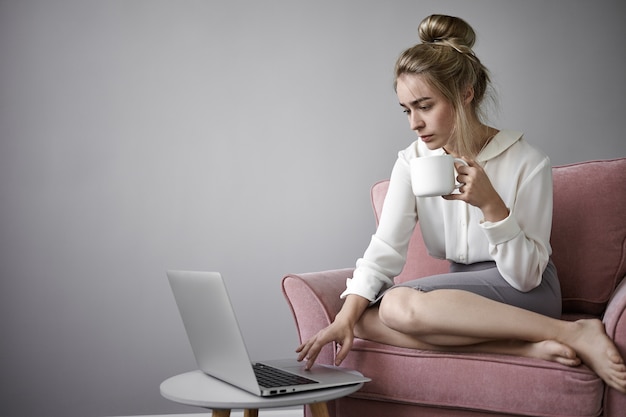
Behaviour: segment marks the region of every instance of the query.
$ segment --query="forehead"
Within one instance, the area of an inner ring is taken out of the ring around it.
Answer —
[[[437,98],[442,98],[442,95],[428,83],[422,75],[416,74],[403,74],[398,77],[397,81],[396,92],[401,104],[409,104],[417,100],[422,100],[426,98],[436,99]]]

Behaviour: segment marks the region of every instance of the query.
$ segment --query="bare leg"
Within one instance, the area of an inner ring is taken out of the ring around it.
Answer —
[[[581,360],[577,357],[576,353],[572,348],[568,346],[553,340],[549,340],[538,342],[528,342],[516,340],[510,340],[508,341],[494,341],[466,347],[459,347],[458,351],[466,351],[470,348],[469,352],[488,353],[495,353],[540,359],[555,362],[567,366],[575,367],[581,364]]]
[[[626,393],[626,366],[616,347],[606,334],[603,324],[598,320],[582,320],[575,322],[562,321],[488,299],[465,291],[455,290],[439,290],[425,293],[409,288],[398,287],[389,291],[382,300],[379,311],[379,317],[383,326],[432,346],[447,347],[470,345],[492,341],[501,341],[515,340],[536,343],[548,341],[555,341],[565,348],[570,346],[579,358],[605,381],[608,385],[621,392]],[[488,349],[495,346],[487,344]]]
[[[568,366],[578,366],[581,362],[572,348],[552,340],[533,343],[513,340],[500,340],[486,341],[468,338],[458,338],[455,342],[465,342],[460,344],[444,346],[430,344],[422,341],[411,335],[399,332],[384,325],[380,320],[377,307],[366,311],[361,319],[357,324],[355,331],[356,336],[360,338],[401,347],[424,350],[452,352],[479,353],[492,353],[540,359],[559,363]]]

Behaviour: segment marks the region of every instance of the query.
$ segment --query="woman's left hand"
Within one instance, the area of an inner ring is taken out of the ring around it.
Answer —
[[[508,209],[503,201],[493,186],[483,168],[476,161],[461,158],[467,162],[469,166],[461,164],[455,164],[458,174],[457,181],[462,184],[458,194],[453,194],[442,196],[447,200],[460,200],[477,207],[481,209],[486,221],[495,222],[502,220],[509,215]]]

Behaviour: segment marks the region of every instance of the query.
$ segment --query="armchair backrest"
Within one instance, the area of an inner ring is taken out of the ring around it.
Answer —
[[[564,313],[583,313],[597,315],[602,314],[611,295],[626,274],[626,158],[612,160],[584,162],[553,168],[554,196],[554,206],[551,242],[553,253],[552,257],[557,269],[562,289]]]
[[[598,316],[602,314],[612,293],[626,274],[626,158],[582,162],[553,168],[554,198],[553,223],[551,241],[553,251],[552,258],[557,268],[562,290],[564,313],[587,314]],[[448,262],[430,257],[426,251],[418,224],[412,237],[406,264],[401,274],[396,279],[396,283],[448,271]],[[377,223],[381,212],[388,187],[388,179],[374,184],[371,191],[372,202]]]

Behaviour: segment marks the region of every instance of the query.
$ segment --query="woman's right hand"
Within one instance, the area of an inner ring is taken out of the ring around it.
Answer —
[[[336,355],[335,365],[338,367],[348,354],[352,347],[354,338],[354,328],[357,322],[369,304],[369,300],[357,295],[352,294],[348,295],[341,310],[331,324],[306,341],[301,344],[295,351],[299,353],[298,358],[299,362],[306,359],[305,369],[310,369],[313,365],[323,347],[328,343],[335,342],[341,347]]]
[[[335,321],[299,346],[296,350],[298,354],[298,361],[306,360],[305,369],[310,369],[313,365],[323,347],[328,343],[335,342],[341,346],[336,356],[335,365],[339,366],[351,349],[354,338],[353,326],[348,321],[337,319]]]

